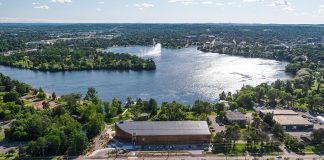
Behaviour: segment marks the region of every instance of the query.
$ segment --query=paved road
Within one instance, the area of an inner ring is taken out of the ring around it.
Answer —
[[[196,157],[188,156],[184,156],[170,157],[166,156],[152,157],[141,157],[131,156],[131,155],[127,157],[114,158],[100,157],[86,157],[82,159],[101,159],[128,160],[226,160],[224,159],[231,160],[245,160],[260,159],[258,160],[275,159],[273,160],[279,159],[275,156],[272,156],[256,157],[249,156],[245,157],[244,156],[238,157],[227,157],[221,156],[223,157],[213,155],[201,156]],[[322,160],[324,157],[324,156],[308,155],[303,156],[299,155],[294,155],[296,156],[282,156],[282,158],[280,159],[289,158],[290,160],[294,160],[298,158],[302,158],[304,160]]]
[[[216,116],[208,116],[208,118],[211,122],[211,125],[209,125],[215,129],[215,132],[213,133],[219,133],[217,132],[225,131],[225,126],[219,126],[218,122],[217,124],[216,121]]]

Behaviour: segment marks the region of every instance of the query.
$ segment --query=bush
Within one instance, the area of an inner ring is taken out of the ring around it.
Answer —
[[[39,92],[37,96],[39,99],[44,100],[46,99],[46,95],[45,92]]]

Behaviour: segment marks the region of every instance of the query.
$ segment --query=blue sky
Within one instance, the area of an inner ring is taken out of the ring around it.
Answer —
[[[305,23],[324,24],[324,0],[0,0],[0,22],[70,22],[74,23],[83,22],[89,22],[108,23],[112,22],[121,23],[125,22],[132,23],[138,22],[149,23],[283,23],[288,24],[299,23]]]

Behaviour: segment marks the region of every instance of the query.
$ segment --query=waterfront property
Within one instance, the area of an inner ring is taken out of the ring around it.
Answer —
[[[243,114],[241,112],[233,111],[230,111],[226,112],[226,114],[225,119],[226,117],[226,122],[232,124],[236,123],[242,126],[245,126],[247,123],[247,117]]]
[[[165,145],[182,144],[208,144],[210,140],[211,134],[209,130],[208,125],[206,121],[127,121],[123,122],[123,121],[115,124],[116,130],[116,138],[130,142],[135,145],[157,145],[161,144]]]

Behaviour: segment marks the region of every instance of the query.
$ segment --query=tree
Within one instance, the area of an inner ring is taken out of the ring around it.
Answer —
[[[244,92],[240,93],[240,94],[236,100],[239,106],[245,108],[251,108],[253,104],[253,97],[252,93],[249,92],[245,93]]]
[[[19,100],[19,94],[14,90],[13,90],[8,93],[6,93],[3,97],[3,102],[14,102]]]
[[[89,87],[86,95],[84,99],[87,100],[94,101],[94,100],[98,98],[96,98],[97,96],[97,92],[95,88],[94,87],[90,87],[90,89]]]
[[[292,94],[293,92],[293,86],[291,82],[292,81],[286,81],[285,91]]]
[[[40,100],[45,100],[47,96],[46,97],[46,93],[42,91],[40,91],[37,96],[37,98],[42,99]]]
[[[162,121],[177,121],[186,120],[186,113],[185,111],[186,107],[181,104],[180,104],[176,102],[168,103],[164,102],[161,107],[160,110],[160,112],[154,117],[155,119],[153,120]]]
[[[149,99],[148,103],[145,109],[145,111],[149,112],[150,113],[153,111],[157,110],[157,104],[156,100],[151,98],[152,99]]]
[[[222,100],[226,100],[226,93],[224,91],[219,95],[219,99]]]
[[[323,128],[319,128],[321,129],[314,130],[311,135],[313,139],[313,141],[315,144],[319,144],[323,146],[324,148],[324,130]]]
[[[87,136],[89,139],[93,138],[97,135],[103,130],[105,126],[104,121],[104,119],[103,115],[99,114],[93,114],[92,116],[91,114],[89,121],[86,123],[85,128],[87,135]]]
[[[75,132],[72,133],[70,142],[69,143],[68,154],[71,155],[80,155],[84,153],[88,146],[88,140],[86,136],[80,133],[75,131]]]
[[[52,100],[56,100],[57,98],[56,93],[54,91],[52,94]]]
[[[273,118],[273,114],[272,113],[268,113],[266,114],[265,114],[263,118],[263,122],[267,123],[269,126],[273,126],[274,122]]]
[[[6,152],[8,155],[12,155],[16,153],[16,149],[12,148],[11,148]]]
[[[43,105],[43,109],[45,109],[45,110],[50,108],[50,106],[49,102],[44,101],[42,104]]]
[[[281,125],[277,123],[275,123],[273,127],[273,134],[280,139],[283,139],[284,137],[284,132]]]
[[[192,109],[195,113],[200,114],[204,113],[207,114],[211,112],[212,111],[212,107],[210,103],[209,102],[205,102],[200,100],[196,100],[194,103],[194,104],[192,108]]]
[[[62,100],[66,101],[68,106],[73,107],[75,107],[79,102],[82,96],[81,94],[77,93],[73,93],[65,95],[62,96]]]
[[[125,108],[128,108],[134,103],[131,97],[128,96],[126,100],[126,103]]]
[[[226,115],[226,111],[222,111],[218,113],[218,117],[217,118],[222,122],[226,121],[225,120]]]
[[[117,114],[119,114],[123,113],[123,111],[122,102],[117,99],[118,98],[113,98],[111,106],[113,107],[111,108],[117,108]]]
[[[234,149],[237,140],[239,140],[240,136],[240,128],[238,124],[236,124],[232,126],[227,126],[225,132],[225,136],[228,140],[232,141],[234,145],[233,146]]]
[[[53,155],[57,155],[59,152],[61,148],[61,141],[60,137],[59,137],[55,135],[51,135],[47,137],[46,136],[47,146],[48,146],[47,151],[46,149],[47,154]]]

